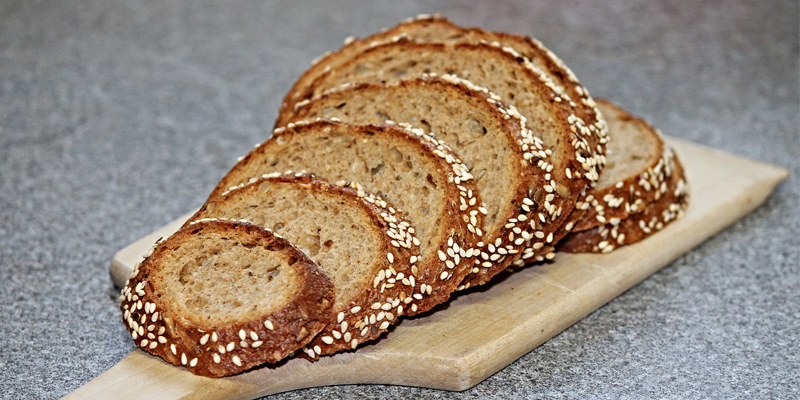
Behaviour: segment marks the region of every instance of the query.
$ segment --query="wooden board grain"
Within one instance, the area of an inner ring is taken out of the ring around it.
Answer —
[[[751,211],[762,202],[789,173],[784,169],[731,155],[679,140],[668,139],[685,165],[692,194],[691,204],[684,217],[669,226],[657,235],[640,243],[623,247],[609,254],[560,254],[554,263],[528,268],[503,276],[492,284],[460,294],[432,313],[404,320],[379,342],[362,347],[356,351],[323,358],[314,363],[299,359],[290,360],[277,366],[265,367],[232,377],[217,379],[199,377],[137,349],[107,372],[66,397],[70,399],[111,398],[164,400],[185,399],[249,399],[299,388],[341,384],[374,383],[416,386],[450,390],[464,390],[475,385],[560,332]],[[117,285],[123,284],[135,264],[158,237],[168,235],[181,224],[183,217],[115,254],[110,273]]]

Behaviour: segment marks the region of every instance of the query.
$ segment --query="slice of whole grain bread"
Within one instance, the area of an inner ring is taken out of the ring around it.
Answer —
[[[595,188],[593,193],[575,207],[584,209],[585,213],[575,224],[571,231],[581,231],[605,224],[613,220],[620,220],[642,211],[646,205],[659,199],[666,192],[668,183],[673,172],[671,158],[673,153],[664,143],[661,133],[645,121],[630,114],[620,107],[607,100],[599,100],[598,105],[609,126],[609,143],[606,168]]]
[[[672,173],[661,196],[656,200],[648,204],[638,213],[629,215],[625,220],[614,218],[607,223],[584,231],[569,233],[558,245],[559,250],[572,253],[590,252],[599,253],[606,253],[612,251],[620,246],[637,242],[651,236],[682,216],[689,203],[689,192],[683,168],[674,152],[669,151],[670,157],[669,162]]]
[[[309,176],[281,176],[274,174],[256,180],[208,201],[189,221],[211,218],[243,219],[270,229],[284,237],[315,261],[331,278],[335,290],[334,304],[325,329],[309,343],[303,353],[313,358],[319,355],[354,348],[360,344],[377,338],[408,309],[415,309],[418,302],[429,295],[428,285],[417,284],[419,245],[412,228],[390,204],[374,195],[330,184]]]
[[[135,269],[121,294],[121,307],[124,322],[137,346],[175,365],[182,365],[195,374],[216,377],[234,374],[264,363],[277,362],[304,346],[328,324],[334,297],[332,281],[312,260],[285,240],[265,229],[248,223],[231,221],[202,221],[187,226],[160,243]]]

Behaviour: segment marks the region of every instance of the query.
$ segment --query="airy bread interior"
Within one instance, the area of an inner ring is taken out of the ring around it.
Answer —
[[[423,145],[408,136],[410,134],[399,128],[363,127],[331,123],[319,123],[297,127],[289,131],[279,133],[248,159],[243,160],[223,182],[225,186],[239,185],[252,177],[272,172],[295,171],[308,171],[329,182],[344,181],[356,181],[366,190],[378,195],[404,211],[404,216],[414,227],[421,242],[420,249],[421,257],[425,258],[427,250],[437,244],[432,241],[442,238],[447,227],[442,220],[446,200],[444,188],[447,184],[447,171],[438,170],[441,166],[432,153],[423,153]]]
[[[195,218],[213,217],[217,218],[244,219],[269,229],[288,240],[311,258],[331,277],[335,290],[334,311],[343,308],[347,302],[362,293],[364,287],[369,284],[380,266],[376,261],[385,257],[380,251],[379,244],[383,233],[376,230],[365,210],[328,193],[315,191],[308,187],[284,182],[266,180],[257,185],[232,192],[223,201],[211,199]]]
[[[188,319],[201,328],[210,328],[235,322],[255,319],[278,310],[289,299],[293,298],[301,283],[298,275],[292,267],[298,260],[286,252],[274,250],[246,237],[232,235],[232,231],[199,230],[196,234],[196,240],[184,241],[181,246],[165,253],[160,261],[164,268],[155,269],[150,278],[162,281],[158,295],[164,302],[173,305],[175,314]]]
[[[640,123],[631,116],[612,104],[600,100],[598,107],[606,119],[611,137],[608,146],[605,170],[598,181],[596,188],[600,190],[644,171],[654,160],[661,156],[659,143],[660,139],[649,129],[644,129]]]
[[[501,114],[481,97],[472,96],[450,83],[437,80],[416,80],[402,85],[361,85],[349,89],[331,92],[298,109],[297,119],[336,118],[353,124],[369,124],[384,123],[388,120],[407,123],[428,133],[447,144],[458,154],[473,176],[486,209],[485,231],[492,232],[504,224],[515,191],[514,187],[520,168],[519,160],[513,149],[519,146],[504,132],[508,128]]]

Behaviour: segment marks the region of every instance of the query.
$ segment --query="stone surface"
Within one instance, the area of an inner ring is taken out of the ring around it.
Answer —
[[[618,102],[671,135],[789,168],[793,174],[759,209],[569,329],[470,390],[458,393],[412,388],[368,385],[316,388],[277,395],[280,399],[351,398],[794,398],[800,396],[800,184],[800,33],[797,1],[643,2],[613,0],[604,2],[339,2],[94,2],[0,2],[0,321],[0,398],[59,398],[112,366],[134,348],[117,314],[116,294],[108,277],[109,260],[116,250],[198,205],[233,162],[269,133],[280,99],[313,57],[339,46],[344,37],[365,35],[419,13],[440,11],[458,23],[533,35],[562,57],[594,95]]]

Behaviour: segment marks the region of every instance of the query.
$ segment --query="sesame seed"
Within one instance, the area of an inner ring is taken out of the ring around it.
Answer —
[[[198,361],[198,359],[196,358],[194,358],[190,361],[189,366],[191,367],[195,367],[197,365]]]
[[[272,322],[269,320],[265,320],[264,323],[265,328],[271,331],[274,330],[274,326]]]
[[[251,345],[253,348],[257,348],[260,347],[263,343],[263,341],[256,341],[251,344]]]
[[[237,366],[242,366],[242,364],[241,360],[238,356],[234,355],[232,358],[232,362]]]
[[[212,354],[213,362],[219,364],[221,362],[221,358],[220,358],[219,354],[215,353]]]

